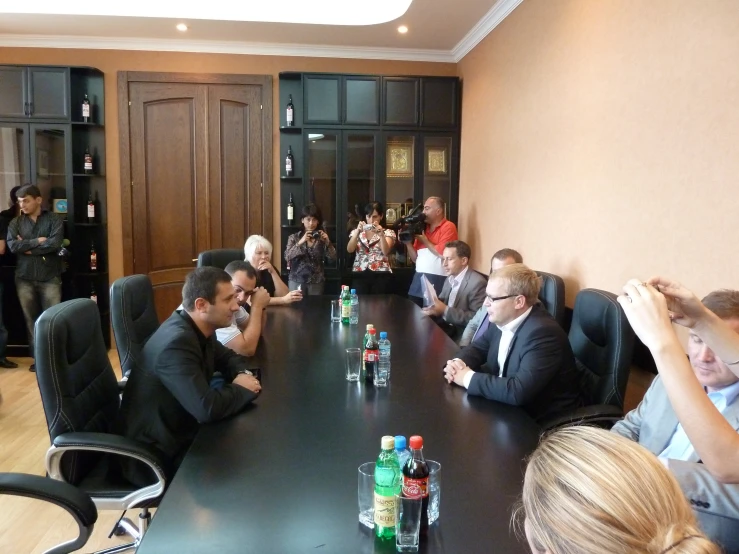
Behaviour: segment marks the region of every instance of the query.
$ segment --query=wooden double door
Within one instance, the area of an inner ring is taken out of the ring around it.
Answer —
[[[271,178],[271,76],[149,74],[119,73],[119,98],[123,108],[121,117],[123,214],[124,269],[126,274],[147,274],[153,283],[159,320],[165,319],[181,302],[181,291],[185,276],[195,267],[198,253],[215,248],[242,248],[247,237],[252,234],[271,235],[272,221]]]

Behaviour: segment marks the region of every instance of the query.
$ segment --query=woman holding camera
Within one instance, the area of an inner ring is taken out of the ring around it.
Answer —
[[[301,231],[293,234],[288,238],[285,254],[285,258],[289,272],[288,285],[291,291],[300,290],[307,295],[323,295],[325,283],[324,268],[324,258],[336,260],[336,250],[326,233],[318,228],[322,220],[322,215],[320,209],[312,203],[302,207]]]
[[[395,232],[390,229],[383,229],[381,222],[383,218],[383,205],[377,201],[366,204],[364,211],[366,221],[360,221],[356,228],[351,232],[347,248],[348,253],[356,253],[353,268],[352,288],[356,289],[358,294],[385,294],[392,271],[388,259],[388,255],[396,240]]]

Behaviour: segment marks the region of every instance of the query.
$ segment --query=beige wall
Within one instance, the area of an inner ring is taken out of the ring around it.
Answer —
[[[460,236],[473,245],[473,266],[484,270],[492,253],[500,247],[517,247],[531,267],[560,274],[566,279],[569,307],[578,288],[595,287],[617,292],[628,278],[664,274],[680,279],[702,295],[718,287],[739,288],[739,261],[732,227],[739,211],[739,3],[734,0],[526,0],[459,64],[457,73],[464,79],[461,157]]]
[[[110,260],[110,281],[123,275],[120,170],[118,126],[117,71],[126,71],[256,74],[273,76],[273,153],[273,175],[279,176],[279,125],[278,112],[285,107],[278,103],[278,73],[284,71],[291,71],[384,74],[415,74],[453,76],[457,70],[454,64],[318,58],[181,53],[133,51],[51,49],[20,48],[0,48],[0,64],[76,65],[96,67],[105,73],[105,89],[106,155]],[[272,237],[279,237],[279,179],[273,182],[274,203],[273,207],[275,227]],[[279,263],[279,256],[274,256],[275,265]]]

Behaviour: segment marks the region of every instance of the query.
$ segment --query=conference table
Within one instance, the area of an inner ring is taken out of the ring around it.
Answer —
[[[261,343],[252,363],[262,369],[263,393],[245,412],[222,422],[203,425],[166,493],[137,552],[141,554],[178,553],[347,554],[395,551],[394,541],[379,541],[358,520],[357,467],[364,462],[377,459],[382,435],[423,435],[425,457],[442,463],[440,517],[422,538],[420,553],[504,553],[529,552],[523,541],[518,540],[510,525],[512,507],[520,496],[525,457],[534,450],[541,430],[521,409],[467,395],[463,388],[445,383],[441,368],[459,347],[412,302],[399,296],[360,296],[359,326],[330,322],[330,296],[308,297],[293,305],[270,308]],[[345,380],[345,348],[361,346],[367,322],[387,333],[392,345],[392,367],[389,385],[383,388]]]

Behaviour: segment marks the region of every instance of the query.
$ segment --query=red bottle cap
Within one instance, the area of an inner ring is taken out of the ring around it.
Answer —
[[[415,435],[410,437],[409,442],[410,448],[415,449],[419,449],[423,447],[423,439],[420,435]]]
[[[376,334],[376,330],[374,328],[369,330],[369,334],[374,335]]]

